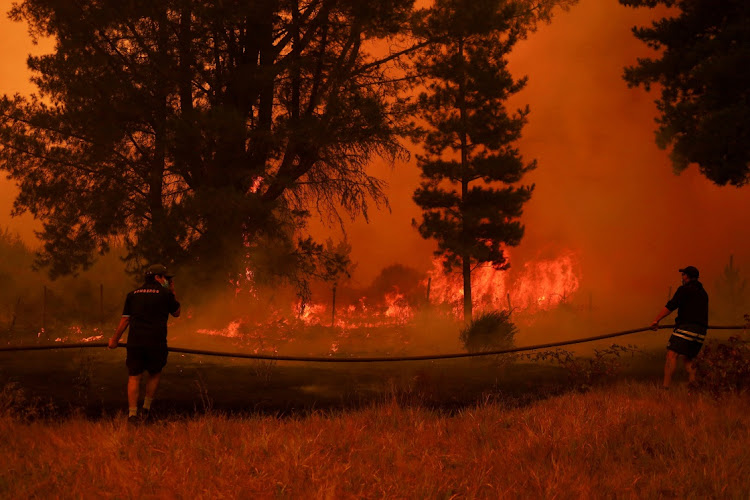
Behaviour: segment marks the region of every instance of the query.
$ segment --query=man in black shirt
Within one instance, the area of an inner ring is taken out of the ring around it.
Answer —
[[[699,276],[698,268],[691,266],[679,270],[682,274],[682,281],[683,285],[678,288],[673,297],[656,317],[650,326],[654,329],[658,329],[659,321],[667,316],[677,308],[678,314],[675,320],[675,328],[667,345],[667,356],[665,364],[663,388],[668,388],[677,365],[678,358],[682,356],[685,360],[685,367],[689,375],[689,382],[695,382],[695,369],[693,361],[701,349],[705,338],[708,325],[708,296],[702,285],[698,280]]]
[[[122,317],[115,333],[109,341],[109,349],[115,349],[124,331],[129,327],[126,363],[129,375],[128,384],[129,422],[137,422],[139,390],[142,372],[147,371],[149,375],[146,381],[145,398],[143,405],[142,418],[146,419],[150,411],[152,401],[159,384],[161,372],[167,361],[167,321],[170,314],[175,317],[180,316],[180,305],[176,298],[172,275],[168,274],[165,266],[156,264],[147,269],[144,284],[139,288],[130,292],[127,296]]]

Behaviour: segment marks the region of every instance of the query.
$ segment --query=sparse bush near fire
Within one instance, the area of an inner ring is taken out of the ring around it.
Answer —
[[[535,362],[550,362],[564,368],[569,376],[569,381],[579,389],[588,389],[593,385],[602,383],[617,375],[622,365],[621,357],[626,354],[632,355],[640,350],[632,345],[622,346],[615,343],[605,349],[594,349],[592,356],[578,356],[566,349],[558,349],[546,351],[540,351],[522,356],[526,359]]]
[[[500,311],[492,311],[484,312],[479,315],[468,325],[461,331],[460,336],[461,341],[466,349],[470,352],[478,352],[504,349],[513,347],[514,343],[514,339],[518,329],[511,320],[510,312],[506,310]]]

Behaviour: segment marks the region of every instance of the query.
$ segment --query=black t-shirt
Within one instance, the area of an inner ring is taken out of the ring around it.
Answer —
[[[695,325],[703,329],[707,328],[708,324],[708,296],[701,283],[696,280],[691,280],[677,289],[672,299],[667,302],[666,307],[671,311],[678,310],[678,314],[675,320],[676,325],[690,329],[690,325]]]
[[[173,293],[158,283],[147,283],[127,295],[123,312],[123,317],[129,317],[129,332],[127,340],[128,345],[138,346],[167,345],[167,323],[169,314],[174,313],[181,307]]]

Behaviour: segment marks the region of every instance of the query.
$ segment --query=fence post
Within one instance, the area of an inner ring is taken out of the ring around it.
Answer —
[[[332,291],[332,318],[331,327],[335,327],[335,322],[336,302],[336,291],[337,287],[335,283],[334,283]]]
[[[19,296],[16,302],[16,303],[11,320],[9,331],[10,333],[14,329],[21,303],[21,297]]]
[[[47,288],[45,284],[43,287],[43,292],[42,313],[42,330],[46,330],[46,323],[47,301]]]

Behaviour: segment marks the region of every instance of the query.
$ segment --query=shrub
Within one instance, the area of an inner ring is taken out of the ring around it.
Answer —
[[[510,321],[510,311],[496,311],[484,312],[477,317],[460,332],[460,339],[465,348],[470,352],[482,352],[496,350],[500,350],[513,347],[514,343],[514,338],[518,330],[514,323]]]
[[[612,378],[617,374],[621,366],[621,356],[625,354],[632,355],[640,350],[632,345],[623,346],[613,343],[610,347],[603,349],[594,349],[594,357],[577,357],[573,352],[560,348],[553,350],[536,352],[525,356],[529,360],[535,362],[543,361],[557,364],[565,369],[568,373],[571,381],[577,385],[579,389],[586,390],[596,384]]]
[[[0,389],[0,418],[10,418],[19,421],[29,421],[55,414],[57,408],[50,402],[45,403],[39,398],[30,398],[17,382],[6,382]]]
[[[750,341],[737,337],[730,337],[727,343],[721,343],[714,341],[710,341],[705,344],[700,355],[696,360],[697,379],[696,384],[698,388],[706,390],[716,396],[723,392],[747,390],[750,386]]]

